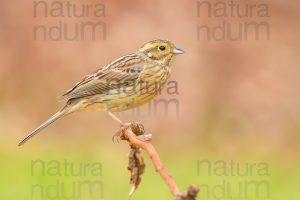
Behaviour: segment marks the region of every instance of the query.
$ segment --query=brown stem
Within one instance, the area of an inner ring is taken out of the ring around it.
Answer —
[[[156,170],[165,181],[167,184],[173,196],[180,195],[180,192],[177,186],[177,185],[172,177],[172,175],[171,177],[163,166],[158,154],[156,150],[150,141],[142,141],[137,139],[135,134],[133,133],[131,129],[126,129],[124,132],[125,135],[128,140],[129,140],[130,144],[136,147],[139,147],[145,150],[149,155]]]
[[[149,155],[156,170],[164,180],[168,186],[175,200],[195,200],[197,196],[199,189],[195,187],[191,186],[188,189],[185,193],[181,193],[177,185],[172,176],[169,175],[165,168],[164,168],[159,156],[155,148],[150,140],[144,141],[138,139],[137,136],[145,134],[143,128],[138,130],[134,127],[135,123],[131,123],[130,125],[126,124],[125,124],[117,117],[110,112],[109,111],[109,115],[113,118],[113,120],[120,124],[121,128],[118,132],[122,138],[127,140],[130,144],[132,147],[141,148],[145,150]]]

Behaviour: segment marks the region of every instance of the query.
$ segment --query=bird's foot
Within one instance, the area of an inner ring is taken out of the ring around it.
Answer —
[[[118,142],[121,140],[127,140],[126,136],[124,135],[124,131],[125,131],[130,128],[134,134],[135,134],[137,139],[143,142],[150,141],[151,141],[152,137],[152,134],[150,134],[146,133],[144,127],[141,123],[133,122],[132,123],[128,123],[124,124],[121,125],[119,130],[114,134],[113,139],[112,137],[113,142],[117,141]]]
[[[119,143],[120,140],[124,140],[125,139],[124,135],[124,131],[129,128],[130,128],[131,124],[131,123],[123,123],[120,125],[120,129],[113,135],[112,140],[113,142],[117,141]]]

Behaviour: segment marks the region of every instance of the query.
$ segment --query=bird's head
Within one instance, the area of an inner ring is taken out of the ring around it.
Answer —
[[[178,48],[170,42],[166,40],[154,40],[147,43],[141,48],[140,47],[139,51],[152,60],[164,63],[164,62],[168,62],[174,57],[179,54],[185,53],[184,52],[182,49]]]

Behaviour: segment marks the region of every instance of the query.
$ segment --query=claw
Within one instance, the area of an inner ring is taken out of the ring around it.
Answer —
[[[119,130],[113,135],[112,140],[114,144],[116,140],[119,144],[120,139],[122,135],[122,129]]]
[[[114,135],[112,138],[112,142],[115,143],[116,140],[118,144],[119,142],[119,138],[118,140],[119,137]]]
[[[120,129],[113,135],[112,140],[114,144],[116,140],[119,144],[120,140],[125,139],[121,136],[123,136],[123,131],[127,128],[131,126],[131,123],[129,123],[123,124],[123,122],[120,126]]]
[[[119,144],[120,140],[126,140],[125,136],[124,138],[123,136],[124,132],[122,132],[128,128],[134,129],[133,130],[136,135],[137,139],[143,142],[151,141],[152,137],[152,134],[149,134],[145,133],[144,127],[143,124],[132,122],[134,123],[127,123],[123,124],[123,122],[120,126],[120,129],[113,135],[112,140],[114,144],[116,140]]]

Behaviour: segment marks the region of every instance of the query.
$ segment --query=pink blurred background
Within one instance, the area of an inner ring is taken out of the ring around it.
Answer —
[[[157,142],[166,141],[168,137],[173,137],[171,146],[186,142],[192,149],[196,146],[205,151],[217,151],[229,156],[244,151],[259,157],[279,157],[286,161],[296,161],[300,152],[299,144],[300,94],[300,79],[299,56],[300,50],[299,1],[286,2],[282,0],[262,1],[239,1],[239,5],[257,5],[263,3],[269,7],[269,17],[252,16],[247,18],[229,17],[209,17],[205,9],[201,10],[201,17],[197,16],[197,1],[178,0],[174,1],[144,1],[140,0],[124,1],[98,1],[70,1],[78,5],[103,3],[105,8],[105,16],[98,17],[91,14],[87,17],[44,17],[42,8],[38,8],[38,15],[34,18],[34,3],[22,1],[1,1],[0,6],[0,86],[0,128],[2,141],[9,141],[9,146],[13,146],[32,129],[64,105],[56,99],[81,78],[118,57],[135,51],[145,43],[156,38],[167,39],[186,51],[185,55],[178,56],[172,65],[173,69],[171,79],[178,82],[179,95],[170,95],[165,92],[159,98],[171,99],[176,98],[180,102],[179,117],[172,110],[167,118],[160,112],[155,116],[121,116],[125,121],[138,120],[143,122],[149,131],[155,135]],[[101,139],[104,134],[111,136],[117,125],[105,114],[90,111],[67,117],[44,131],[44,135],[33,139],[32,144],[49,144],[48,138],[54,137],[62,141],[67,140],[79,144],[84,141],[78,141],[72,138],[81,137],[86,143],[96,138]],[[100,21],[106,23],[106,39],[101,35],[95,40],[89,39],[70,41],[63,39],[56,41],[40,39],[34,39],[34,26],[41,25],[48,27],[55,26],[60,20],[71,28],[77,23],[91,21],[96,22]],[[197,37],[197,27],[203,25],[214,26],[224,22],[232,24],[236,32],[238,23],[266,21],[270,26],[270,40],[263,36],[258,40],[254,39],[254,32],[249,32],[251,37],[246,40],[233,41],[225,38],[223,41],[209,40]],[[88,131],[96,132],[89,135]],[[46,5],[51,6],[51,1]],[[58,1],[64,3],[68,1]]]

